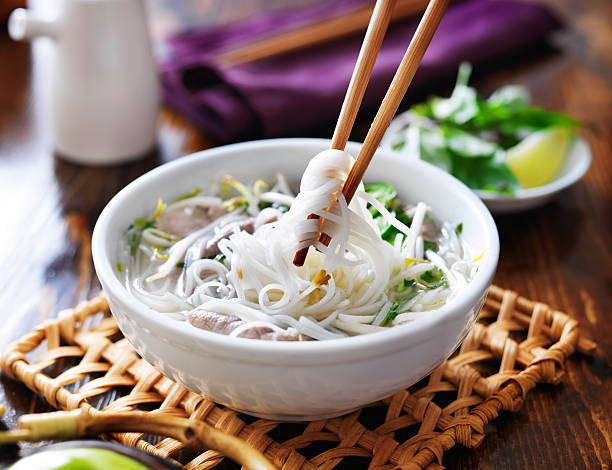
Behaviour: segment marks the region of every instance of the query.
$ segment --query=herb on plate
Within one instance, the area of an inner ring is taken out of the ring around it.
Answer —
[[[444,98],[435,96],[422,103],[413,106],[411,110],[398,118],[396,128],[390,135],[389,144],[393,149],[411,156],[416,156],[449,172],[473,189],[509,194],[522,187],[531,187],[547,183],[555,177],[563,162],[576,128],[583,124],[579,121],[562,113],[529,106],[530,96],[526,88],[516,85],[505,86],[498,89],[487,99],[483,99],[468,83],[471,72],[471,64],[461,63],[456,84],[450,97]]]

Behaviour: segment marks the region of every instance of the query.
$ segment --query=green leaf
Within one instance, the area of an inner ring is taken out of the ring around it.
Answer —
[[[516,109],[528,106],[530,99],[530,95],[529,91],[526,87],[518,85],[507,85],[501,87],[492,93],[492,95],[488,98],[487,103],[491,104],[504,106],[508,109]]]
[[[369,183],[364,185],[364,190],[375,198],[389,210],[391,203],[397,196],[397,192],[395,188],[390,184],[386,183]],[[374,208],[370,206],[370,210],[373,216],[376,216],[379,212]]]
[[[414,279],[403,279],[398,285],[395,290],[399,293],[403,292],[407,289],[406,288],[414,286],[416,283]]]
[[[395,301],[390,309],[387,313],[384,319],[381,323],[380,326],[386,326],[394,320],[397,316],[399,312],[398,310],[400,303],[399,299],[398,301]]]
[[[420,127],[419,134],[419,157],[423,160],[436,166],[448,172],[450,172],[452,168],[452,155],[448,152],[445,140],[439,130],[431,131]]]
[[[502,133],[520,138],[524,138],[526,133],[557,126],[566,127],[577,127],[581,125],[579,121],[569,116],[562,113],[531,107],[533,108],[525,108],[517,110],[505,120],[499,123],[499,128]]]
[[[438,282],[442,279],[443,274],[441,270],[436,268],[436,269],[429,270],[420,275],[420,279],[424,282],[428,283],[429,284],[433,283]]]
[[[456,227],[455,229],[455,233],[458,235],[462,234],[463,228],[463,223],[459,223]]]
[[[273,206],[273,203],[268,201],[259,201],[258,203],[258,207],[259,211],[262,211],[264,209],[269,208]]]
[[[433,113],[432,104],[434,100],[439,99],[439,97],[431,97],[428,101],[411,106],[410,111],[418,116],[422,116],[430,118],[433,118]]]
[[[492,158],[499,148],[497,144],[487,141],[472,134],[454,127],[442,126],[441,129],[449,150],[462,157],[469,158]]]
[[[440,121],[460,125],[467,123],[478,113],[479,109],[478,97],[476,91],[470,87],[460,85],[455,88],[452,95],[448,99],[440,98],[434,98],[431,103],[432,117]]]
[[[464,61],[459,67],[456,85],[450,97],[446,99],[444,98],[434,98],[430,99],[430,106],[432,113],[432,117],[443,122],[447,122],[459,125],[464,124],[471,120],[479,111],[479,99],[475,89],[467,86],[471,72],[471,65]]]
[[[364,186],[366,192],[375,197],[390,213],[394,217],[405,225],[410,226],[412,222],[411,218],[407,215],[402,206],[401,200],[397,195],[397,191],[391,184],[385,183],[369,183]],[[382,239],[390,243],[394,242],[397,235],[401,232],[392,225],[372,206],[368,205],[370,211],[378,227]]]
[[[379,214],[376,216],[374,216],[374,219],[377,224],[381,238],[385,239],[385,235],[386,236],[388,231],[393,227],[386,219]],[[392,215],[395,216],[395,212],[391,212]],[[370,208],[371,211],[374,208]]]
[[[435,267],[434,269],[426,271],[418,277],[419,279],[427,285],[427,289],[432,290],[442,286],[447,286],[447,280],[445,276],[441,270]]]
[[[402,149],[403,148],[405,144],[405,140],[401,140],[403,141],[394,142],[391,147],[392,147],[392,149],[397,151]]]
[[[396,219],[409,226],[411,223],[411,219],[403,210],[401,201],[397,194],[396,189],[391,185],[387,183],[370,183],[365,185],[365,191],[375,197]],[[382,239],[390,243],[394,242],[397,235],[401,232],[392,225],[373,207],[369,204],[369,209],[373,216],[378,226]]]
[[[386,315],[380,326],[388,326],[398,315],[402,310],[402,305],[409,301],[417,295],[418,291],[415,280],[411,279],[405,279],[397,285],[396,291],[404,294],[401,299],[395,301],[389,311]]]
[[[459,68],[456,83],[450,98],[432,97],[425,102],[412,106],[413,119],[406,119],[409,126],[399,130],[396,136],[399,142],[396,146],[406,155],[418,154],[419,158],[449,172],[473,189],[492,191],[509,195],[521,187],[504,162],[505,150],[516,145],[533,132],[555,127],[578,127],[586,124],[563,113],[528,106],[530,98],[527,88],[517,85],[510,85],[499,88],[486,101],[479,97],[475,89],[468,85],[472,67],[467,63],[462,63]]]
[[[473,189],[493,191],[505,194],[512,194],[515,190],[521,187],[512,173],[503,161],[503,152],[499,152],[495,157],[491,159],[465,158],[457,156],[453,162],[453,169],[452,174],[463,182],[469,187]]]
[[[502,138],[499,143],[505,148],[515,145],[530,133],[556,126],[567,127],[577,127],[584,124],[565,114],[534,107],[522,107],[512,106],[502,103],[483,103],[480,113],[470,123],[475,129],[486,130],[493,130],[499,133]]]
[[[424,240],[424,249],[425,251],[430,250],[437,252],[439,247],[437,243],[432,241]]]
[[[381,238],[386,241],[390,243],[394,243],[397,234],[402,233],[394,226],[384,221],[384,231],[381,230]],[[410,227],[412,221],[410,217],[403,211],[397,213],[392,213],[396,218],[399,221]],[[379,222],[379,219],[385,219],[381,216],[375,218],[379,224],[379,229],[381,226],[381,222]]]

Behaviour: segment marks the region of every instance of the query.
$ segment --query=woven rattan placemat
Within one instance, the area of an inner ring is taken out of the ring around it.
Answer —
[[[558,384],[563,375],[565,359],[576,350],[590,354],[596,345],[579,336],[577,322],[566,314],[519,296],[515,292],[492,286],[478,321],[456,354],[418,384],[382,401],[342,417],[299,424],[284,423],[254,418],[240,414],[187,390],[164,376],[138,356],[119,331],[103,295],[60,313],[58,319],[46,322],[8,347],[2,355],[1,366],[7,374],[45,397],[52,406],[64,410],[97,408],[107,412],[147,410],[203,420],[219,429],[243,439],[262,452],[279,468],[285,470],[351,468],[390,469],[440,469],[443,453],[458,444],[468,447],[477,447],[485,436],[485,424],[497,417],[501,410],[517,411],[527,394],[538,383]],[[177,459],[189,469],[208,469],[218,466],[225,458],[217,451],[207,451],[195,456],[184,450],[181,443],[169,438],[159,440],[139,433],[125,433],[112,436],[122,443],[141,448],[161,456]]]

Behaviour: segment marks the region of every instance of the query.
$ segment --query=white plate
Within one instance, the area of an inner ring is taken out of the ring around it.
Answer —
[[[591,163],[591,151],[587,142],[581,138],[577,138],[571,147],[563,166],[555,180],[545,185],[527,189],[519,189],[512,195],[503,195],[482,191],[475,191],[492,213],[497,214],[509,213],[522,211],[538,207],[548,202],[561,191],[569,187],[582,178],[589,168]]]
[[[572,185],[582,178],[589,168],[591,163],[591,151],[587,142],[583,138],[577,137],[574,142],[564,163],[556,179],[545,185],[527,189],[520,189],[511,195],[505,195],[479,190],[474,191],[485,204],[492,213],[497,214],[510,213],[523,211],[543,205],[552,199],[556,194]],[[390,139],[385,138],[405,124],[401,120],[396,123],[392,122],[386,135],[382,142],[381,146],[390,148]]]

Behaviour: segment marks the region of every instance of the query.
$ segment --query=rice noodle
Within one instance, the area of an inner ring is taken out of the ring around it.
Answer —
[[[278,173],[273,184],[258,180],[252,188],[230,177],[223,178],[223,183],[232,186],[245,204],[181,239],[152,228],[144,230],[135,256],[129,256],[127,246],[122,256],[126,263],[124,279],[128,288],[136,298],[158,311],[171,313],[181,320],[194,308],[235,316],[246,322],[231,332],[231,336],[240,336],[253,328],[264,326],[274,332],[291,332],[316,340],[336,339],[350,335],[371,333],[414,320],[427,311],[435,310],[461,292],[474,274],[478,259],[471,259],[470,250],[452,225],[446,222],[441,225],[436,250],[428,249],[423,229],[428,206],[422,201],[406,211],[412,220],[409,226],[399,220],[361,185],[349,206],[340,190],[354,159],[346,152],[328,150],[314,157],[302,177],[300,193],[294,197],[285,178]],[[229,224],[248,220],[245,212],[253,217],[253,233],[236,228],[217,242],[219,256],[200,260],[202,249],[209,239]],[[217,197],[199,195],[168,205],[167,211],[202,205],[221,208],[228,204]],[[367,204],[377,210],[388,224],[398,230],[391,243],[383,240]],[[309,248],[304,265],[296,268],[292,262],[294,253],[301,248]],[[327,246],[317,240],[322,232],[329,234],[332,240]],[[274,206],[258,210],[262,202]],[[391,312],[394,319],[381,326]],[[321,219],[307,219],[310,214],[317,214]],[[284,214],[281,206],[290,206]]]

